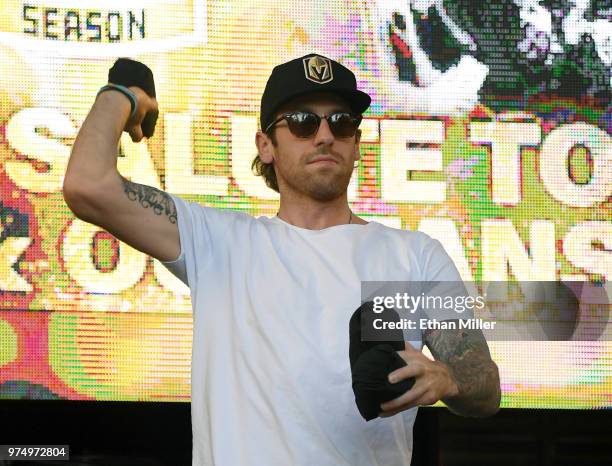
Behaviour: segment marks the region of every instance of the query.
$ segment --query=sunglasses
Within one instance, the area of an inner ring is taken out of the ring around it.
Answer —
[[[274,126],[282,120],[286,120],[290,132],[295,136],[301,138],[309,138],[315,135],[319,128],[322,119],[326,120],[333,135],[338,138],[346,138],[354,136],[358,128],[361,121],[361,116],[356,116],[348,112],[335,112],[328,115],[320,116],[314,113],[306,111],[298,111],[284,114],[276,120],[268,125],[264,132],[266,133]]]

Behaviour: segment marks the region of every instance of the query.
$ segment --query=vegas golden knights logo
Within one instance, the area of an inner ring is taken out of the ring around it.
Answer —
[[[306,78],[318,84],[323,84],[333,80],[333,76],[331,62],[329,59],[319,56],[314,56],[303,59],[305,74]]]

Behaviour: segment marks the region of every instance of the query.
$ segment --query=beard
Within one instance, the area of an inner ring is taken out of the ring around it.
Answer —
[[[291,170],[291,173],[284,173],[281,166],[278,174],[282,180],[283,184],[290,190],[310,198],[319,202],[328,202],[336,199],[346,193],[353,169],[352,164],[349,168],[343,165],[344,161],[337,155],[333,157],[339,161],[337,165],[314,167],[307,165],[302,165],[297,169]],[[307,160],[311,160],[315,156],[312,156]]]
[[[303,192],[311,198],[320,202],[326,202],[334,200],[343,195],[347,190],[350,179],[351,173],[339,172],[331,174],[318,174],[309,176],[306,174],[304,182],[302,184],[304,190]]]

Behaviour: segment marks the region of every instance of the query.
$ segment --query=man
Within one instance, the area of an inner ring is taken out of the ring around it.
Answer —
[[[262,97],[260,124],[255,140],[259,154],[255,163],[269,185],[280,192],[280,207],[276,218],[254,218],[243,213],[212,209],[127,180],[117,172],[115,151],[122,130],[128,131],[135,142],[143,138],[140,124],[147,110],[157,109],[157,103],[136,87],[131,87],[138,100],[134,116],[130,118],[130,101],[118,91],[101,92],[75,140],[64,183],[64,198],[77,217],[105,228],[121,240],[161,261],[190,287],[194,314],[192,383],[193,465],[235,466],[314,465],[410,465],[413,425],[417,406],[444,400],[453,411],[467,416],[488,416],[499,410],[500,389],[497,369],[479,332],[450,333],[432,331],[423,338],[438,361],[430,361],[420,351],[421,341],[400,353],[408,365],[391,374],[392,381],[416,377],[414,388],[380,407],[381,417],[367,423],[359,416],[351,388],[348,322],[359,303],[362,280],[459,280],[459,274],[440,243],[421,233],[398,230],[359,218],[349,208],[346,191],[353,168],[359,159],[360,118],[371,102],[368,95],[358,90],[353,73],[335,61],[314,54],[275,67]]]

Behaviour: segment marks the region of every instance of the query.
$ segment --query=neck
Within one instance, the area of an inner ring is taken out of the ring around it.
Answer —
[[[338,225],[358,223],[349,206],[345,196],[344,199],[340,199],[329,202],[316,202],[311,200],[310,202],[288,202],[282,199],[277,216],[286,222],[305,229],[318,230]]]

